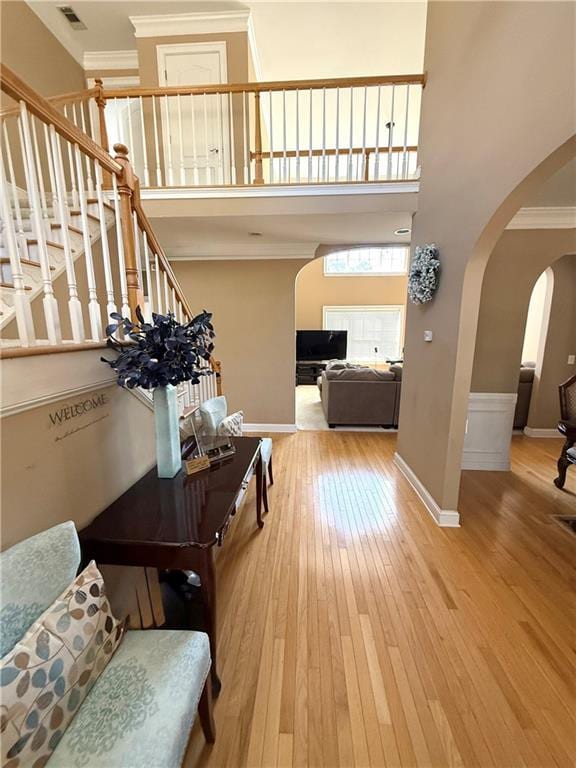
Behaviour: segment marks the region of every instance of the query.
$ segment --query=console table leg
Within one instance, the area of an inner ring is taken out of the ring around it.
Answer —
[[[199,574],[201,581],[201,589],[203,600],[206,628],[210,643],[211,656],[212,660],[211,669],[212,691],[214,696],[217,697],[221,689],[221,682],[217,673],[217,642],[216,587],[214,561],[212,547],[202,551],[202,555],[199,561]]]
[[[263,479],[263,464],[261,455],[260,454],[256,467],[256,482],[257,486],[256,491],[256,503],[257,521],[258,527],[262,528],[264,524],[262,517],[262,501]]]

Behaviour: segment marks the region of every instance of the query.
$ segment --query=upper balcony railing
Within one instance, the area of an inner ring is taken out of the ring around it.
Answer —
[[[143,187],[178,187],[406,181],[418,178],[418,135],[421,93],[426,80],[423,74],[339,79],[105,90],[99,80],[89,93],[99,107],[98,131],[105,149],[117,142],[128,146],[132,163]],[[59,106],[71,120],[86,130],[85,110],[74,93],[60,99]]]

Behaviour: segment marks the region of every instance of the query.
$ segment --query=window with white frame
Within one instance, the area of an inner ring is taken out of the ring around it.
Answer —
[[[324,275],[331,276],[371,275],[373,276],[406,274],[408,263],[408,246],[393,246],[356,248],[334,252],[324,257]]]
[[[403,327],[403,306],[385,305],[381,306],[324,306],[323,311],[323,330],[344,330],[348,331],[347,360],[375,364],[385,362],[386,358],[396,359],[401,356]]]

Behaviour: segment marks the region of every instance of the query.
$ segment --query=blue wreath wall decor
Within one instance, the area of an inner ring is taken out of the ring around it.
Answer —
[[[434,244],[427,244],[425,245],[416,247],[410,267],[408,283],[408,293],[410,301],[415,304],[422,304],[430,301],[433,297],[438,287],[439,283],[440,264],[438,247]]]

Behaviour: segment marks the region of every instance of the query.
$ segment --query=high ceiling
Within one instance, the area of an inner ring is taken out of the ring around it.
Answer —
[[[136,49],[136,44],[129,16],[234,10],[250,8],[263,80],[410,73],[421,72],[423,66],[426,2],[403,0],[399,2],[339,2],[332,0],[313,2],[286,1],[282,2],[262,2],[255,0],[243,2],[181,2],[170,0],[155,1],[73,0],[69,4],[87,26],[86,30],[74,31],[57,8],[65,3],[61,0],[30,0],[28,4],[75,57],[81,62],[84,51],[107,51]]]

